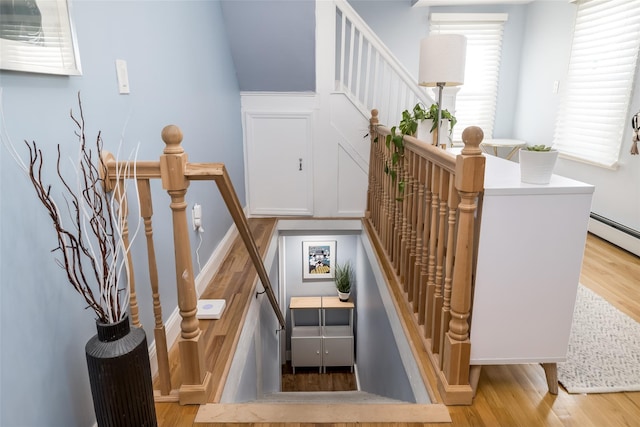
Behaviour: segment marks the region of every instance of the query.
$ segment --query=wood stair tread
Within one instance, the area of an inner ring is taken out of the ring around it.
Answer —
[[[345,404],[404,404],[409,403],[398,400],[362,391],[316,391],[312,392],[282,392],[266,394],[253,403],[312,403],[317,404],[322,403]]]
[[[337,404],[331,403],[260,403],[253,402],[233,404],[207,404],[200,407],[194,421],[194,425],[203,424],[207,425],[237,423],[361,423],[365,422],[378,423],[450,423],[451,419],[447,406],[440,404],[425,404],[395,403],[382,404],[356,403]]]

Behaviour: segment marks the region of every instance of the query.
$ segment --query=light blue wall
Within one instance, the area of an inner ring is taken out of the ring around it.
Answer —
[[[411,0],[347,0],[354,9],[398,59],[411,75],[415,76],[417,83],[419,60],[420,40],[428,35],[428,19],[427,8],[411,8]]]
[[[238,75],[239,86],[242,91],[275,91],[280,92],[315,91],[315,0],[241,0],[223,0],[222,5],[225,22]]]
[[[367,392],[412,403],[416,401],[410,381],[402,360],[396,339],[379,290],[379,286],[387,286],[383,283],[377,284],[370,260],[360,240],[357,252],[357,274],[360,279],[358,286],[358,303],[357,318],[358,332],[356,342],[357,365],[361,390]],[[423,381],[420,377],[414,381]],[[366,238],[364,232],[362,239]]]
[[[260,392],[263,394],[276,392],[280,391],[281,379],[281,366],[282,362],[280,357],[273,357],[280,355],[280,337],[284,334],[280,331],[280,326],[276,316],[266,294],[262,294],[257,298],[261,299],[260,326],[259,332],[262,346],[262,370],[261,387]],[[279,273],[279,253],[276,251],[272,264],[269,270],[269,279],[276,297],[280,294]],[[280,304],[281,310],[286,305]],[[276,239],[272,244],[278,244]]]
[[[558,105],[560,95],[552,93],[553,84],[555,80],[559,81],[561,92],[569,60],[573,24],[576,12],[576,5],[560,2],[535,2],[528,5],[525,36],[522,55],[523,59],[518,94],[518,105],[514,119],[516,136],[532,144],[552,144]],[[630,156],[630,148],[632,139],[631,116],[640,110],[640,78],[636,77],[632,92],[629,115],[626,119],[618,168],[611,170],[561,158],[557,162],[555,173],[595,185],[595,191],[592,206],[592,211],[636,230],[640,230],[640,156]],[[594,110],[594,115],[600,114]]]
[[[224,27],[220,4],[216,1],[99,1],[75,0],[72,5],[83,70],[83,76],[68,77],[0,71],[4,120],[3,135],[8,135],[24,157],[23,139],[34,140],[42,147],[48,167],[55,165],[55,144],[61,144],[64,155],[71,153],[77,142],[69,115],[69,109],[77,110],[76,95],[81,91],[87,125],[87,136],[91,141],[101,129],[107,150],[115,151],[122,132],[127,150],[140,142],[140,159],[157,160],[164,146],[160,138],[161,128],[170,123],[180,125],[184,134],[183,145],[193,162],[225,162],[243,204],[245,200],[239,89]],[[63,271],[57,267],[50,251],[55,246],[55,236],[49,219],[29,183],[5,150],[1,147],[0,215],[0,335],[1,339],[0,426],[91,426],[94,420],[83,346],[95,332],[94,315],[67,282]],[[161,278],[161,295],[165,321],[177,305],[170,217],[166,192],[154,183],[154,234]],[[201,260],[206,261],[232,223],[213,183],[193,183],[189,190],[189,209],[195,201],[203,205],[204,240],[199,252]],[[145,258],[143,234],[136,243],[136,261],[142,273],[137,278],[142,323],[150,337],[153,325]],[[118,58],[127,60],[131,90],[131,95],[118,95],[114,61]],[[44,174],[49,180],[54,176],[52,168]],[[198,243],[194,233],[191,237],[194,251]]]

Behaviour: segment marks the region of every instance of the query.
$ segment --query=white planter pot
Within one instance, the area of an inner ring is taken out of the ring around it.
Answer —
[[[551,151],[543,152],[529,151],[525,149],[521,149],[519,152],[519,156],[521,179],[522,182],[534,184],[549,184],[558,155],[558,151],[553,149]]]
[[[430,132],[434,122],[430,119],[426,120],[420,120],[418,124],[418,128],[416,134],[416,138],[422,141],[435,145],[437,142],[437,132]],[[440,127],[442,134],[441,140],[441,144],[447,146],[449,143],[449,135],[448,131],[449,127],[449,120],[443,119]]]
[[[349,299],[350,295],[350,292],[345,293],[338,291],[337,290],[338,296],[340,301],[345,302]]]

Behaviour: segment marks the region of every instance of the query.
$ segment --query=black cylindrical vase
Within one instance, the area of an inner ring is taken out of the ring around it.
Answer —
[[[130,329],[129,320],[127,316],[119,322],[105,324],[96,320],[97,334],[88,341],[85,348],[93,402],[98,426],[103,427],[140,427],[157,426],[150,365],[145,332],[142,328]]]

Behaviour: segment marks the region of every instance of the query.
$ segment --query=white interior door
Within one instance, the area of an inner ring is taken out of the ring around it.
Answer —
[[[247,159],[247,175],[250,215],[313,215],[313,177],[311,152],[313,111],[289,113],[277,113],[245,112]]]

